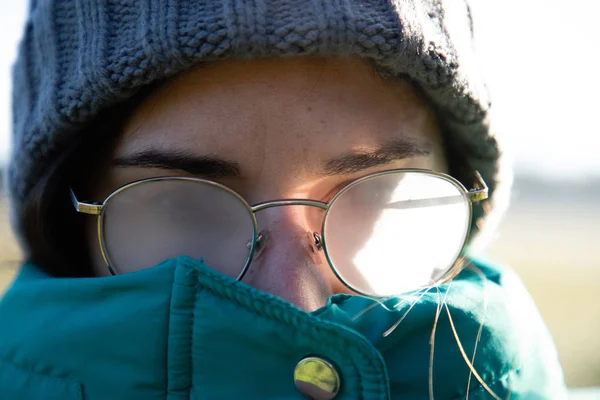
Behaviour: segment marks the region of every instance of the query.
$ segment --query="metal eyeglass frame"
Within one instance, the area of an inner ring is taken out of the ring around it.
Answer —
[[[393,169],[370,174],[354,180],[344,187],[328,202],[306,199],[285,199],[263,202],[250,206],[243,197],[228,187],[216,182],[199,178],[185,177],[160,177],[144,179],[127,184],[115,190],[101,203],[78,201],[73,189],[69,189],[71,200],[77,212],[92,215],[98,216],[98,226],[97,231],[101,252],[109,272],[116,276],[118,272],[111,262],[105,243],[103,224],[105,215],[104,211],[108,202],[120,193],[132,187],[151,182],[166,180],[179,180],[190,181],[214,186],[226,191],[233,195],[247,208],[251,215],[254,229],[253,236],[254,238],[247,261],[236,280],[242,280],[254,257],[254,253],[259,242],[258,226],[255,213],[270,208],[292,205],[315,207],[325,211],[321,228],[321,233],[313,232],[317,250],[323,250],[328,263],[335,276],[347,287],[358,294],[373,297],[379,297],[360,292],[347,283],[338,273],[330,258],[326,246],[325,225],[329,211],[338,198],[353,187],[367,180],[390,174],[403,173],[423,173],[441,178],[454,185],[461,193],[460,195],[440,197],[431,199],[405,200],[388,204],[386,207],[405,208],[452,204],[465,198],[469,201],[469,216],[468,227],[459,255],[450,268],[438,279],[430,285],[442,283],[454,277],[460,270],[455,268],[462,257],[471,229],[472,215],[472,203],[488,199],[488,187],[478,171],[474,171],[477,187],[469,190],[458,180],[447,174],[427,169]]]

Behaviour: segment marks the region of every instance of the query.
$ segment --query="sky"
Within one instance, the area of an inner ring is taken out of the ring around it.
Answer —
[[[600,111],[600,53],[597,49],[600,41],[600,25],[596,20],[600,12],[600,0],[471,0],[480,62],[492,96],[497,129],[509,144],[507,154],[513,159],[516,175],[531,175],[549,180],[584,180],[591,177],[600,177],[600,123],[596,122]],[[0,24],[2,31],[0,38],[0,164],[8,160],[10,148],[10,72],[25,18],[27,2],[23,0],[0,1]]]

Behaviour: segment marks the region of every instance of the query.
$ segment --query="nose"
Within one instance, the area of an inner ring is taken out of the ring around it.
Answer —
[[[258,226],[262,233],[262,238],[254,258],[243,280],[247,284],[281,298],[307,311],[313,311],[325,305],[327,298],[331,295],[345,290],[329,266],[322,251],[318,250],[313,233],[319,230],[324,211],[310,207],[289,205],[260,211],[257,215]]]

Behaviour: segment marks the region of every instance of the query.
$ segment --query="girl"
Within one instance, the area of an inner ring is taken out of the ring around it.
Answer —
[[[514,398],[561,398],[562,378],[553,344],[530,298],[512,272],[468,258],[477,234],[506,197],[507,188],[501,188],[501,145],[490,129],[489,102],[474,65],[469,8],[463,2],[356,0],[339,1],[249,0],[205,1],[168,0],[31,1],[30,13],[14,73],[14,149],[9,175],[12,218],[27,258],[19,276],[0,304],[0,392],[4,398],[116,399],[143,398],[261,399]]]

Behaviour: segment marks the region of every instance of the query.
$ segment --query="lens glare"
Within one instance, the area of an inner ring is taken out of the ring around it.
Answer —
[[[340,278],[353,289],[366,295],[385,296],[403,293],[434,283],[447,273],[459,256],[466,239],[470,217],[470,202],[456,183],[438,175],[422,172],[399,172],[373,176],[361,181],[342,192],[333,202],[324,222],[324,236],[327,255]]]
[[[119,273],[130,272],[154,266],[169,258],[186,255],[196,259],[203,258],[206,265],[232,278],[237,278],[249,260],[254,242],[255,232],[252,214],[248,207],[241,199],[226,188],[210,183],[177,178],[152,180],[128,187],[109,199],[105,206],[103,218],[105,249],[112,267]]]

